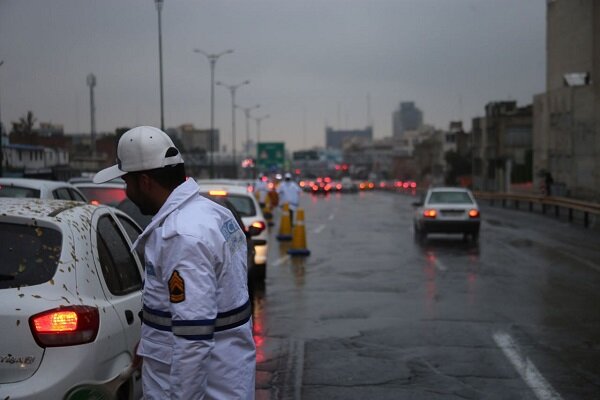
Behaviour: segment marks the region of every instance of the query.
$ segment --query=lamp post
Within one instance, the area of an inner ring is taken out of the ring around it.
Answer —
[[[91,144],[92,156],[95,156],[96,150],[96,146],[95,139],[96,141],[95,113],[94,92],[94,88],[96,85],[96,78],[94,74],[90,73],[87,77],[87,84],[90,89],[90,110],[91,116],[90,114],[91,132]]]
[[[251,81],[247,80],[237,84],[229,85],[219,81],[216,82],[216,85],[222,86],[229,90],[231,95],[232,113],[232,144],[233,162],[235,170],[235,178],[237,178],[237,173],[236,150],[236,139],[235,108],[236,110],[235,102],[235,98],[236,90],[241,86],[249,84]]]
[[[160,93],[160,122],[161,130],[164,131],[164,115],[163,80],[162,52],[162,35],[161,12],[164,4],[164,0],[155,0],[155,5],[157,10],[158,16],[158,34],[159,56],[159,71]]]
[[[1,113],[0,115],[0,177],[4,176],[3,175],[3,141],[2,143],[3,137],[3,126],[1,117]],[[0,66],[4,65],[4,60],[0,60]]]
[[[249,126],[250,112],[254,109],[256,109],[260,107],[260,106],[261,105],[257,104],[256,105],[249,107],[244,107],[236,106],[239,108],[243,110],[245,115],[246,121],[246,151],[250,152],[249,151],[250,136],[249,131]]]
[[[270,114],[269,116],[268,114],[261,117],[257,117],[253,119],[256,121],[257,129],[257,143],[261,142],[260,141],[260,135],[261,131],[260,129],[262,120],[270,118]]]
[[[221,53],[211,54],[207,53],[202,50],[198,49],[194,49],[194,52],[202,54],[208,59],[210,65],[211,73],[211,101],[210,124],[210,168],[209,170],[210,178],[214,178],[214,165],[213,161],[214,143],[214,76],[215,66],[218,59],[223,55],[233,53],[233,50],[227,50]]]

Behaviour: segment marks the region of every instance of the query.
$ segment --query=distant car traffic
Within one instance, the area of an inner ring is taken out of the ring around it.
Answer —
[[[88,202],[85,196],[74,186],[68,182],[48,180],[23,178],[0,178],[0,197],[25,198],[57,199]]]
[[[143,265],[137,254],[130,251],[131,244],[142,230],[130,217],[114,208],[70,201],[33,199],[3,199],[0,203],[0,239],[4,244],[0,249],[0,290],[2,337],[0,345],[0,399],[62,399],[69,390],[82,383],[112,379],[128,367],[134,357],[135,348],[140,338],[140,319],[138,314],[142,306]],[[141,395],[139,373],[137,372],[119,388],[119,399],[138,399]]]
[[[412,203],[416,208],[414,219],[414,229],[416,237],[421,240],[426,238],[429,233],[462,233],[466,239],[469,235],[474,241],[478,240],[480,227],[480,213],[478,205],[472,193],[465,188],[441,187],[439,188],[432,188],[427,191],[422,202]]]
[[[211,184],[201,180],[200,187],[200,193],[209,197],[226,199],[235,207],[244,224],[248,229],[252,228],[254,234],[252,239],[254,243],[255,253],[255,257],[254,261],[257,278],[264,279],[266,275],[267,258],[268,250],[268,239],[267,222],[255,197],[248,189],[245,185],[231,185],[224,183]]]

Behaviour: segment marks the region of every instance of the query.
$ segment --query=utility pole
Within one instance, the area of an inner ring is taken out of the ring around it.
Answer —
[[[90,89],[90,111],[91,119],[90,117],[91,125],[91,144],[92,156],[96,156],[96,136],[95,113],[94,90],[94,88],[96,85],[96,78],[94,74],[90,73],[87,77],[87,84]]]

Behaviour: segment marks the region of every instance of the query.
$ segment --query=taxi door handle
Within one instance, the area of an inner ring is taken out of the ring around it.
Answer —
[[[127,323],[130,325],[134,322],[134,315],[132,311],[130,310],[125,310],[125,314]]]

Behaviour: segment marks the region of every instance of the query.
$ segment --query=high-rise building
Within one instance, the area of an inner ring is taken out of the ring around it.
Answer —
[[[416,106],[414,102],[401,102],[398,109],[393,114],[392,123],[393,139],[401,139],[405,131],[414,131],[419,129],[423,123],[423,112]]]

